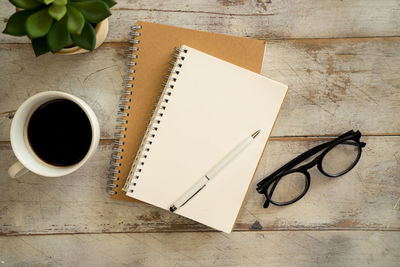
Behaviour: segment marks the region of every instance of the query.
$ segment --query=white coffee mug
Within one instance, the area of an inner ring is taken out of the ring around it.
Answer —
[[[55,177],[66,175],[72,173],[83,165],[94,153],[98,144],[100,136],[100,130],[97,118],[95,114],[88,104],[79,98],[67,93],[56,91],[49,91],[45,92],[39,93],[27,99],[18,109],[13,118],[10,132],[11,146],[18,160],[18,161],[11,166],[8,171],[9,176],[13,178],[19,177],[29,171],[42,176]],[[92,136],[91,143],[88,152],[82,160],[75,164],[67,166],[56,166],[46,163],[37,156],[32,149],[27,138],[27,126],[33,112],[43,104],[56,99],[66,99],[78,104],[86,114],[91,124]]]

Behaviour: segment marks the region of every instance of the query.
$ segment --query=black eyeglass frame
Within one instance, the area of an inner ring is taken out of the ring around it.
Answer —
[[[265,178],[257,184],[257,192],[266,196],[266,200],[263,206],[266,209],[270,203],[279,206],[283,206],[291,204],[301,199],[307,192],[310,186],[310,175],[308,171],[316,165],[319,171],[326,176],[333,178],[341,176],[350,171],[358,162],[361,156],[362,151],[362,147],[365,147],[366,143],[360,142],[361,132],[351,130],[332,140],[317,146],[301,154]],[[337,174],[329,174],[324,171],[322,166],[322,162],[326,154],[339,144],[345,143],[347,141],[354,141],[358,147],[358,154],[352,165],[343,171]],[[275,189],[282,177],[295,172],[299,172],[305,175],[305,187],[303,192],[295,198],[286,202],[276,202],[271,199]],[[301,166],[294,169],[293,168],[305,160],[322,151],[322,153],[309,162]],[[269,191],[269,187],[271,187]]]

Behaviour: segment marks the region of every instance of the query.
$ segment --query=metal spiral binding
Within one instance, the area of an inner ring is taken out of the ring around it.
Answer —
[[[127,50],[126,74],[123,81],[123,89],[120,101],[117,121],[119,125],[116,128],[116,132],[114,136],[115,139],[112,144],[112,153],[110,163],[110,168],[108,174],[107,192],[110,194],[118,194],[113,189],[119,186],[114,182],[119,181],[118,175],[120,172],[120,168],[122,164],[120,160],[124,157],[120,154],[125,150],[121,147],[125,145],[124,139],[126,136],[127,127],[125,126],[128,122],[131,98],[133,87],[135,69],[134,68],[138,63],[134,60],[138,58],[136,53],[140,48],[136,45],[141,42],[135,38],[141,35],[139,31],[143,26],[138,25],[131,28],[131,33],[130,31],[131,38],[130,42],[131,46]]]
[[[162,85],[165,87],[161,90],[161,95],[158,101],[155,105],[152,116],[145,132],[144,137],[140,146],[136,157],[134,161],[126,183],[123,190],[133,193],[134,191],[132,187],[136,186],[143,168],[148,157],[155,137],[156,137],[159,127],[162,127],[162,118],[167,109],[168,102],[173,93],[174,87],[187,52],[187,49],[175,48],[176,52],[173,56],[175,60],[169,62],[172,66],[168,69],[168,75],[165,76],[166,80]]]

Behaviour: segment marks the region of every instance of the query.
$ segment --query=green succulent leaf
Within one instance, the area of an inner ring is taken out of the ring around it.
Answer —
[[[32,45],[34,52],[37,57],[50,51],[50,49],[47,43],[47,39],[46,36],[40,38],[32,39]]]
[[[58,21],[60,21],[64,16],[67,12],[67,9],[65,5],[58,5],[53,3],[48,10],[49,15]]]
[[[28,36],[32,38],[39,38],[45,36],[49,31],[52,25],[53,21],[52,17],[48,14],[48,12],[47,8],[45,8],[30,15],[26,20],[25,26]]]
[[[19,8],[26,9],[28,10],[31,9],[35,8],[41,5],[41,3],[36,1],[37,0],[9,0],[13,5]]]
[[[105,2],[108,6],[110,8],[117,4],[117,2],[113,0],[101,0],[99,1]]]
[[[109,7],[103,2],[99,0],[89,0],[91,1],[75,2],[71,2],[70,5],[71,5],[79,10],[84,16],[87,21],[93,23],[98,23],[100,22],[111,15],[111,13]]]
[[[53,3],[57,5],[67,5],[68,1],[69,0],[54,0],[54,2]]]
[[[38,1],[47,5],[48,5],[54,1],[55,0],[35,0]]]
[[[98,0],[101,1],[107,4],[107,5],[110,9],[111,7],[117,4],[114,0]],[[90,1],[92,0],[69,0],[72,2],[83,2]]]
[[[83,14],[80,12],[75,8],[71,6],[68,6],[67,9],[67,28],[70,33],[79,35],[79,33],[80,35],[85,24],[85,20]]]
[[[72,34],[71,33],[71,38],[75,45],[76,45],[84,49],[92,51],[95,47],[96,41],[96,35],[95,31],[91,25],[87,22],[86,21],[83,29],[80,35]]]
[[[67,18],[65,17],[60,21],[56,21],[51,28],[47,36],[47,43],[51,51],[54,53],[60,50],[66,46],[70,41],[70,35],[67,29]]]
[[[23,10],[25,11],[20,11],[13,14],[8,20],[6,27],[3,32],[3,33],[15,36],[21,36],[26,35],[25,25],[26,19],[34,12],[30,10]]]

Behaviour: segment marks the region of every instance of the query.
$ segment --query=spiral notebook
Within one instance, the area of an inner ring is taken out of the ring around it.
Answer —
[[[132,201],[133,199],[126,196],[122,189],[143,136],[160,92],[162,82],[171,57],[171,52],[176,45],[185,44],[238,65],[255,72],[260,72],[265,48],[265,41],[181,28],[142,21],[138,21],[131,33],[132,37],[131,44],[128,51],[126,77],[125,77],[123,94],[119,108],[118,127],[114,142],[108,187],[108,191],[113,199]]]
[[[249,187],[286,94],[287,86],[187,46],[183,45],[175,56],[176,60],[170,70],[170,74],[141,144],[127,181],[127,195],[167,210],[173,203],[214,165],[220,160],[237,144],[256,130],[261,129],[259,136],[196,195],[174,213],[181,215],[227,233],[231,232]]]

